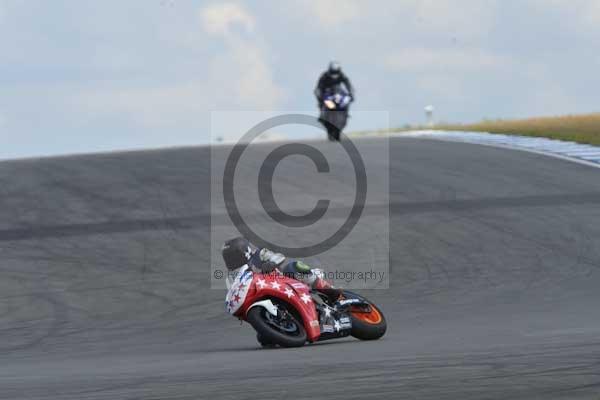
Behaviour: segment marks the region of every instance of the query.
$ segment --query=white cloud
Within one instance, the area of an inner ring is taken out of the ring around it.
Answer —
[[[426,94],[434,99],[446,99],[450,98],[454,101],[462,100],[467,95],[464,93],[463,82],[445,74],[437,73],[439,74],[431,74],[418,76],[415,80],[416,85],[423,94]]]
[[[357,88],[359,107],[389,110],[405,119],[421,118],[422,106],[432,101],[451,120],[474,120],[484,116],[520,116],[565,110],[585,112],[600,104],[600,97],[592,85],[600,62],[597,51],[600,45],[600,0],[524,0],[517,2],[494,0],[347,0],[340,4],[325,0],[295,0],[268,3],[237,0],[209,0],[198,2],[169,0],[118,2],[114,0],[99,2],[0,0],[0,43],[2,47],[3,88],[0,99],[11,132],[30,133],[39,147],[57,142],[51,131],[76,137],[86,131],[90,146],[107,146],[104,132],[113,132],[115,139],[110,145],[118,147],[123,143],[146,143],[145,132],[154,132],[166,142],[178,140],[186,129],[199,131],[208,110],[239,110],[304,109],[315,107],[311,92],[317,74],[330,58],[340,58]],[[43,22],[49,18],[57,23],[51,26]]]
[[[341,4],[333,1],[313,0],[306,0],[301,2],[301,3],[317,21],[321,27],[327,29],[332,28],[336,28],[355,19],[361,15],[361,8],[360,3],[354,0],[346,0]]]
[[[260,109],[274,109],[282,99],[283,91],[274,83],[272,71],[268,63],[269,57],[268,51],[263,38],[256,30],[256,20],[252,14],[238,4],[232,3],[208,5],[200,11],[200,15],[203,27],[210,34],[221,36],[225,45],[224,51],[214,57],[210,62],[210,83],[217,86],[215,90],[226,93],[230,96],[230,106]],[[250,37],[241,34],[233,27],[240,26],[245,28]]]
[[[595,28],[597,28],[597,24],[600,23],[600,2],[596,1],[593,1],[588,7],[586,11],[584,12],[585,18],[589,23],[594,25]]]
[[[541,12],[556,11],[560,12],[564,18],[564,25],[569,25],[576,30],[583,31],[598,31],[598,25],[600,22],[600,1],[596,0],[526,0],[526,2]],[[563,25],[560,29],[564,29]]]
[[[253,42],[238,38],[231,38],[227,43],[227,50],[211,60],[210,65],[211,84],[216,85],[216,90],[231,96],[229,102],[231,106],[259,109],[275,109],[283,97],[283,91],[274,83],[272,70],[267,61],[268,57],[267,50]]]
[[[255,31],[255,18],[240,5],[233,3],[223,3],[210,5],[201,10],[201,18],[203,26],[206,32],[213,34],[227,35],[232,34],[233,26],[240,26],[244,28],[249,32]]]
[[[596,33],[598,32],[598,24],[600,24],[600,2],[596,0],[590,0],[583,3],[579,2],[574,2],[572,1],[566,4],[561,1],[561,6],[567,8],[567,9],[576,13],[579,19],[585,26],[586,30],[591,30]]]
[[[218,109],[271,109],[276,108],[283,94],[281,89],[273,82],[270,69],[264,61],[264,56],[259,48],[250,48],[241,42],[231,46],[227,52],[211,61],[208,75],[201,79],[191,80],[186,82],[149,87],[137,87],[131,88],[113,87],[84,91],[72,98],[72,106],[92,115],[122,115],[147,128],[158,128],[172,126],[187,127],[198,126],[202,113]]]
[[[493,26],[494,19],[496,18],[497,0],[410,0],[405,2],[399,2],[400,5],[406,5],[404,12],[417,20],[425,29],[437,31],[446,31],[449,35],[458,34],[462,36],[471,36],[480,35],[490,30]]]
[[[198,124],[199,113],[208,107],[204,93],[207,87],[197,80],[183,84],[158,86],[159,87],[130,88],[111,87],[81,92],[72,98],[72,106],[82,111],[94,116],[117,115],[126,116],[141,126],[154,128],[177,125],[182,126],[194,126]]]
[[[510,63],[508,59],[485,51],[480,49],[461,49],[443,48],[439,49],[425,48],[408,48],[387,56],[383,60],[384,65],[389,69],[396,70],[477,70],[502,67]]]
[[[256,24],[254,16],[238,5],[230,3],[207,6],[199,11],[202,28],[208,33],[223,41],[222,50],[204,63],[205,70],[198,71],[197,77],[175,82],[163,82],[159,85],[129,87],[111,86],[82,91],[79,95],[73,97],[72,105],[92,115],[122,115],[145,127],[152,128],[162,128],[170,126],[197,126],[202,112],[219,109],[275,109],[282,99],[283,92],[274,82],[271,69],[268,63],[269,55],[261,37],[256,31]],[[243,26],[251,37],[246,37],[235,29],[237,25]]]

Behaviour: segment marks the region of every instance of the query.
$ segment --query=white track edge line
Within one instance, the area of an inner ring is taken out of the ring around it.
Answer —
[[[504,144],[469,141],[467,140],[461,139],[455,136],[451,137],[436,136],[435,134],[428,133],[421,135],[405,135],[404,138],[412,138],[432,140],[473,144],[506,149],[522,151],[537,154],[548,156],[596,168],[600,168],[600,163],[598,163],[557,153],[519,146]],[[392,135],[392,137],[400,138],[403,137],[403,133]],[[438,131],[444,133],[450,132],[452,131]],[[492,133],[487,135],[493,135]]]

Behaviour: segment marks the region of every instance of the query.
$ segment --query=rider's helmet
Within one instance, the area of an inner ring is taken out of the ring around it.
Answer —
[[[222,256],[226,266],[230,270],[235,270],[248,263],[251,257],[258,248],[255,246],[246,239],[242,237],[236,237],[225,242],[222,248]]]
[[[335,61],[331,61],[329,64],[328,69],[328,73],[331,77],[336,78],[340,75],[341,71],[341,66],[339,62]]]

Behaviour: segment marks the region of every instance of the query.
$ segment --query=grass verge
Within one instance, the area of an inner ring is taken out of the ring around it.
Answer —
[[[420,126],[406,126],[402,128],[391,129],[390,132],[398,132],[421,129],[448,130],[482,132],[498,133],[550,138],[588,144],[600,145],[600,113],[592,113],[594,114],[576,115],[571,115],[552,117],[543,117],[515,120],[486,120],[478,123],[468,124],[455,124],[441,123],[434,126],[433,128]]]

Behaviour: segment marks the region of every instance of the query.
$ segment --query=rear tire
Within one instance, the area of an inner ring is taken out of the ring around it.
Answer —
[[[351,335],[356,338],[362,340],[376,340],[382,337],[385,333],[387,329],[387,324],[382,314],[377,309],[381,316],[381,321],[375,324],[366,322],[356,317],[355,314],[351,313],[351,318],[352,324]],[[370,306],[376,309],[376,307],[371,304]]]
[[[356,338],[362,340],[376,340],[382,337],[385,333],[387,329],[387,323],[383,314],[378,307],[365,298],[352,292],[344,291],[344,295],[348,298],[358,298],[368,303],[372,311],[368,313],[362,312],[360,311],[365,311],[360,307],[352,307],[350,310],[350,315],[352,324],[351,335]]]
[[[257,338],[260,337],[259,341],[264,347],[263,343],[269,346],[278,345],[282,347],[300,347],[304,345],[307,340],[307,334],[300,320],[292,314],[292,323],[296,325],[297,330],[294,335],[288,334],[283,332],[268,322],[267,314],[269,312],[264,308],[260,306],[257,306],[250,309],[247,314],[247,320],[257,332]]]

